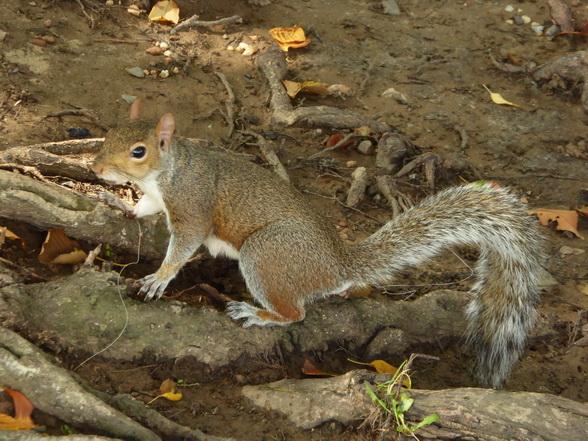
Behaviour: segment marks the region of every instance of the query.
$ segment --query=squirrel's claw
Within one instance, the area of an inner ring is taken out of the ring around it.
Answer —
[[[242,326],[245,328],[250,327],[254,325],[263,326],[268,324],[258,317],[258,313],[260,309],[245,302],[237,302],[233,301],[228,303],[226,307],[226,311],[228,316],[235,320],[242,319],[246,319]]]
[[[158,279],[157,273],[154,273],[143,278],[138,282],[143,286],[139,292],[139,296],[143,295],[145,301],[153,299],[156,300],[160,298],[163,294],[169,282],[168,280],[162,281]]]

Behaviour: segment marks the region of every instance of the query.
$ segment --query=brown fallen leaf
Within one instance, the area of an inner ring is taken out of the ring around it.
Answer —
[[[56,228],[49,231],[48,235],[43,245],[38,258],[41,263],[48,264],[74,264],[84,262],[87,254],[79,249],[79,243],[75,240],[70,238],[65,235],[63,228]]]
[[[377,373],[383,373],[393,375],[397,373],[398,370],[399,369],[382,360],[375,360],[369,363],[365,363],[356,361],[351,359],[347,360],[351,362],[357,364],[371,366],[375,368]],[[405,376],[402,382],[404,387],[411,388],[411,383],[408,377]]]
[[[300,48],[308,46],[310,43],[310,39],[306,38],[305,34],[303,29],[297,26],[291,27],[281,27],[270,29],[269,33],[283,51],[287,52],[289,48]]]
[[[159,398],[164,398],[170,401],[180,401],[184,395],[182,393],[176,392],[176,382],[170,379],[166,379],[161,383],[159,390],[160,394],[146,404],[150,404]]]
[[[179,15],[180,11],[178,5],[174,1],[170,0],[161,0],[156,3],[149,14],[149,19],[152,21],[175,24],[179,23]]]
[[[10,389],[4,389],[4,391],[12,397],[14,403],[15,417],[4,414],[0,414],[0,430],[29,430],[38,426],[31,420],[31,414],[33,410],[33,406],[32,404],[25,395],[18,391]]]
[[[308,359],[305,359],[305,360],[301,369],[302,373],[306,375],[325,376],[337,376],[334,374],[332,374],[321,371],[314,366]]]
[[[578,237],[583,240],[584,236],[577,231],[578,215],[577,211],[568,210],[538,209],[533,210],[529,210],[528,213],[537,215],[541,224],[545,226],[549,226],[552,224],[556,225],[556,230],[563,231],[570,231]]]

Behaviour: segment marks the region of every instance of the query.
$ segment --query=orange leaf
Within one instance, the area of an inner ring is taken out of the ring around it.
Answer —
[[[306,358],[301,369],[302,373],[306,375],[327,376],[337,376],[334,374],[332,374],[324,372],[319,370],[307,359]]]
[[[149,19],[153,21],[176,24],[179,22],[179,8],[177,4],[171,0],[161,0],[156,3],[149,14]]]
[[[302,88],[301,83],[296,82],[287,80],[282,80],[282,82],[285,88],[287,93],[290,97],[291,98],[295,98],[295,97],[301,89]]]
[[[28,430],[38,426],[33,422],[30,416],[34,407],[25,395],[18,391],[10,389],[4,389],[4,391],[12,397],[14,403],[15,413],[15,418],[5,414],[0,414],[0,430]]]
[[[529,214],[536,214],[538,217],[541,224],[545,226],[548,226],[554,223],[556,224],[556,230],[565,231],[570,231],[578,237],[583,240],[584,236],[577,231],[578,215],[577,211],[567,210],[537,209],[528,211]]]
[[[62,264],[72,264],[84,262],[86,256],[85,252],[78,249],[79,245],[77,241],[66,236],[64,232],[63,228],[56,228],[49,231],[48,235],[43,245],[38,258],[41,263],[47,264],[51,263]]]
[[[269,33],[283,51],[287,52],[289,48],[301,48],[307,46],[311,41],[306,37],[303,29],[297,26],[294,26],[290,28],[284,27],[274,28],[268,31]]]
[[[169,379],[165,379],[162,383],[159,388],[159,393],[162,394],[168,393],[170,392],[174,393],[176,389],[176,384],[173,380]]]

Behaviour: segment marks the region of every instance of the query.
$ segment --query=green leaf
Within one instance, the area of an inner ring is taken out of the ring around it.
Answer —
[[[429,425],[440,420],[440,416],[436,413],[434,413],[428,416],[415,426],[410,428],[413,432],[414,431],[426,425]]]
[[[400,395],[400,403],[399,412],[403,413],[409,410],[412,405],[414,401],[414,399],[410,397],[405,393],[404,393]]]
[[[373,402],[378,404],[385,410],[389,413],[390,413],[390,411],[387,406],[386,403],[379,398],[372,389],[370,385],[366,382],[365,384],[367,395],[371,398]]]

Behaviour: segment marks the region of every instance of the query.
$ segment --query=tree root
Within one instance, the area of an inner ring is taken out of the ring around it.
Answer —
[[[375,132],[383,132],[392,130],[389,125],[335,107],[321,106],[292,108],[293,107],[281,81],[285,77],[287,70],[287,64],[284,54],[276,44],[272,44],[257,58],[258,66],[267,79],[271,93],[270,107],[273,113],[271,122],[280,127],[288,126],[309,128],[318,127],[327,127],[352,129],[367,125]]]

